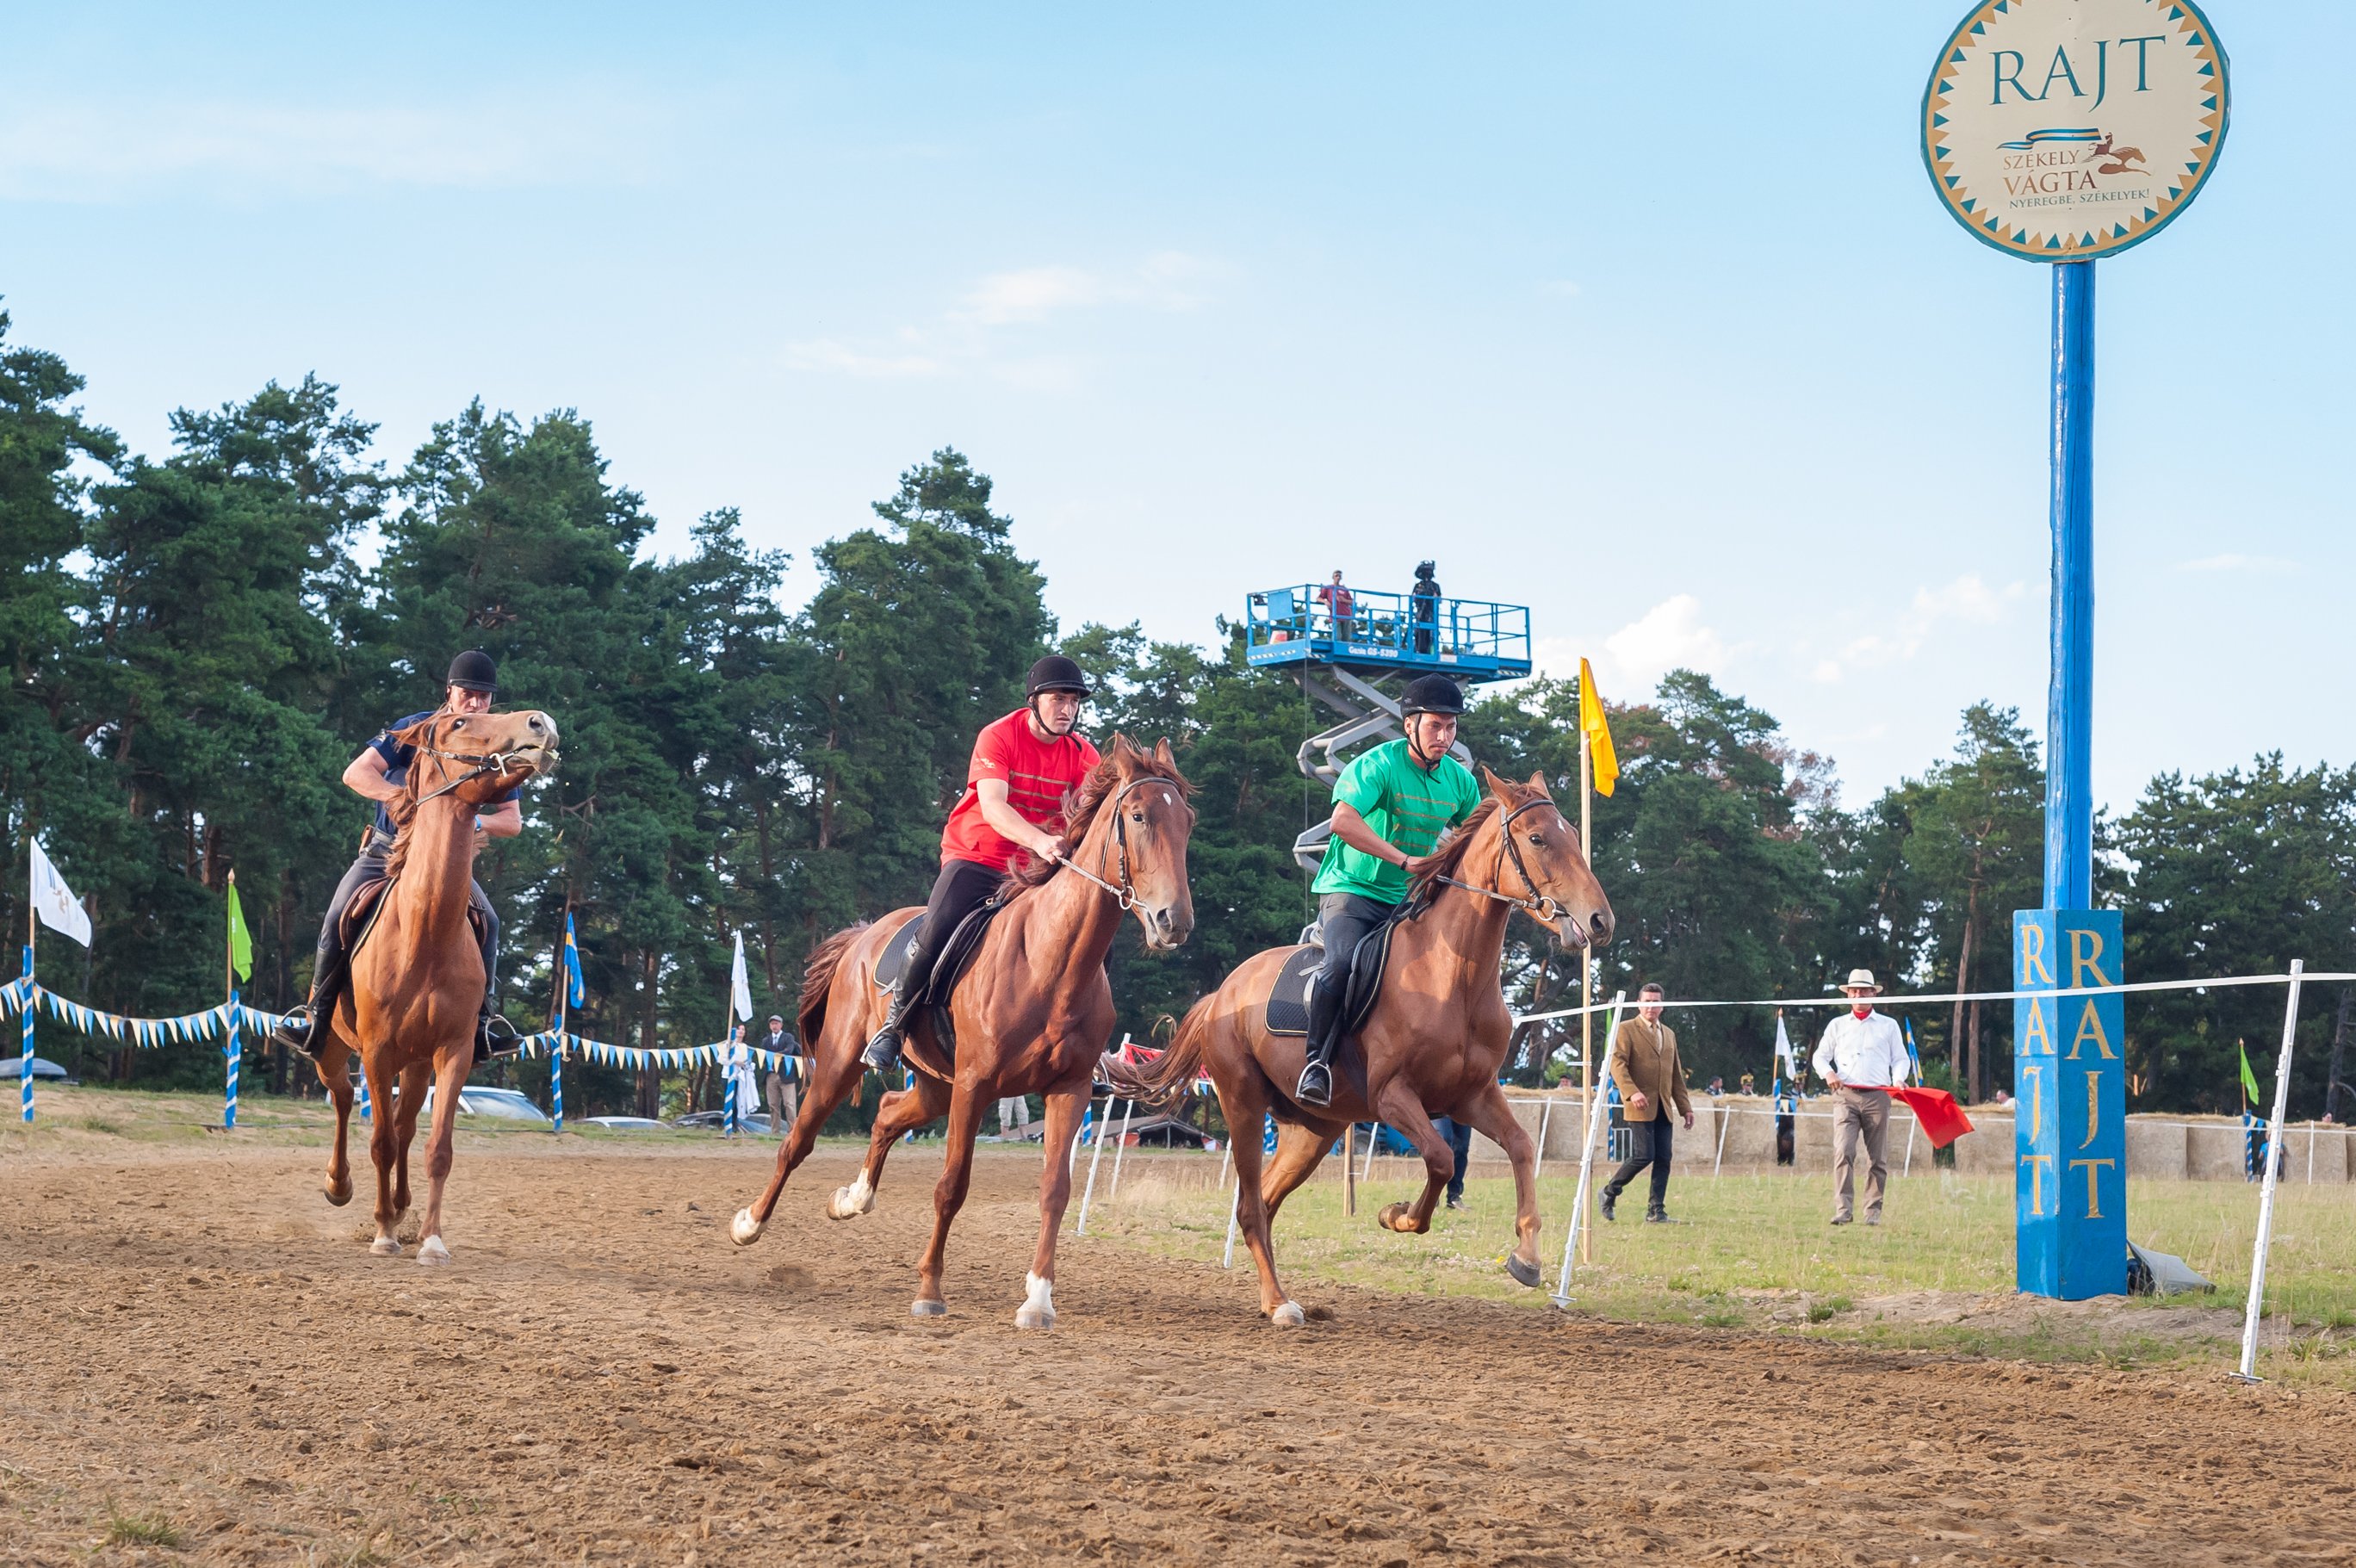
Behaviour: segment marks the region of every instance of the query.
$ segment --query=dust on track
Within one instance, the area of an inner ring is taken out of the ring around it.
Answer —
[[[760,1245],[734,1250],[724,1226],[766,1170],[757,1152],[517,1153],[513,1138],[462,1143],[448,1210],[455,1266],[437,1272],[366,1253],[368,1181],[349,1210],[325,1205],[317,1150],[80,1151],[0,1168],[0,1563],[1007,1562],[1097,1556],[1350,1563],[1750,1560],[1795,1563],[2351,1560],[2356,1400],[2233,1388],[2209,1377],[2035,1368],[1692,1330],[1600,1324],[1493,1304],[1329,1291],[1333,1319],[1282,1332],[1257,1317],[1250,1275],[1065,1239],[1052,1334],[1012,1328],[1035,1221],[1036,1156],[985,1154],[951,1248],[946,1319],[907,1317],[936,1160],[901,1150],[873,1216],[839,1225],[820,1207],[854,1163],[825,1150],[799,1173]],[[169,1522],[177,1548],[106,1541],[115,1515]]]

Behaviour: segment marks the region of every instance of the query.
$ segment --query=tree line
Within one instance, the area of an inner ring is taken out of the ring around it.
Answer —
[[[75,407],[82,383],[58,356],[11,344],[0,313],[0,792],[15,864],[0,914],[24,930],[26,839],[36,832],[94,914],[94,945],[42,944],[43,983],[108,1011],[168,1016],[220,999],[226,880],[234,869],[257,952],[248,1000],[284,1007],[304,995],[318,915],[369,816],[337,775],[391,718],[434,705],[450,656],[480,646],[499,661],[503,705],[546,708],[563,731],[562,772],[526,795],[527,832],[485,849],[478,873],[506,921],[503,998],[526,1028],[544,1020],[565,916],[576,922],[588,995],[575,1030],[623,1045],[698,1045],[721,1035],[732,933],[744,932],[758,1012],[790,1016],[803,954],[832,930],[924,897],[976,729],[1020,704],[1022,671],[1051,646],[1078,658],[1099,688],[1086,724],[1173,741],[1196,792],[1194,942],[1161,959],[1124,940],[1110,962],[1122,1027],[1142,1040],[1255,949],[1292,941],[1313,907],[1289,846],[1329,805],[1292,756],[1318,720],[1297,682],[1244,664],[1237,631],[1222,624],[1205,645],[1151,641],[1135,625],[1058,627],[985,475],[948,447],[910,466],[881,500],[809,549],[817,592],[789,605],[784,553],[753,547],[733,508],[698,518],[682,554],[658,555],[644,498],[611,476],[588,420],[567,409],[526,421],[476,401],[438,425],[398,469],[372,455],[376,432],[316,375],[213,410],[175,412],[167,453],[139,455]],[[1908,988],[2006,989],[2011,911],[2040,901],[2043,781],[2037,744],[2015,712],[1980,703],[1962,714],[1955,751],[1855,810],[1840,805],[1831,763],[1795,745],[1771,716],[1693,671],[1672,672],[1650,699],[1611,708],[1623,770],[1616,795],[1595,801],[1595,864],[1621,919],[1601,994],[1658,979],[1674,997],[1815,996],[1859,964]],[[2131,979],[2356,965],[2356,769],[2297,769],[2276,755],[2206,778],[2158,777],[2128,813],[2098,824],[2101,898],[2126,910]],[[2137,1109],[2233,1109],[2238,1040],[2270,1063],[2281,999],[2258,989],[2146,997],[2129,1006],[2131,1094]],[[1576,683],[1540,678],[1475,700],[1462,734],[1478,758],[1515,777],[1540,771],[1576,810]],[[1978,1099],[2009,1078],[2011,1008],[1998,1002],[1912,1014],[1931,1076]],[[120,1051],[44,1023],[44,1049],[91,1077],[189,1085],[217,1079],[209,1046]],[[1697,1077],[1768,1075],[1772,1015],[1692,1008],[1676,1017]],[[1518,923],[1506,964],[1512,1000],[1532,1012],[1576,998],[1577,969]],[[2293,1105],[2319,1113],[2331,1046],[2349,1033],[2336,989],[2306,1008]],[[567,1104],[657,1113],[667,1089],[654,1075],[579,1069]],[[1512,1062],[1532,1083],[1570,1030],[1534,1026]],[[276,1058],[259,1075],[284,1091],[304,1075]],[[1788,1019],[1804,1050],[1824,1015]]]

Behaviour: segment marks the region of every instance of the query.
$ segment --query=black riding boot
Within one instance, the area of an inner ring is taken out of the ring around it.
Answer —
[[[908,955],[894,987],[885,1019],[861,1054],[862,1064],[886,1076],[900,1070],[904,1034],[916,1000],[924,992],[934,962],[929,948],[930,931],[916,951]]]
[[[496,1057],[515,1054],[522,1046],[520,1031],[494,1007],[497,987],[496,955],[498,925],[495,915],[486,922],[479,944],[487,980],[485,995],[479,1009],[474,1059],[477,1066]]]
[[[271,1030],[271,1037],[287,1048],[300,1051],[316,1061],[327,1033],[322,1020],[333,1008],[341,984],[346,956],[340,946],[323,945],[316,955],[314,982],[308,999]]]
[[[1293,1098],[1303,1106],[1325,1107],[1331,1103],[1333,1088],[1331,1063],[1338,1044],[1344,998],[1320,980],[1312,981],[1307,997],[1308,1029],[1306,1046],[1307,1061]]]

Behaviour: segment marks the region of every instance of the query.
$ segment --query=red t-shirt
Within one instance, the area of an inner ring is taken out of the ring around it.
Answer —
[[[976,784],[984,778],[996,778],[1007,783],[1009,803],[1024,820],[1050,831],[1061,824],[1065,795],[1081,783],[1100,761],[1097,749],[1076,732],[1044,744],[1033,736],[1027,708],[989,724],[978,736],[969,763],[966,790],[951,813],[944,832],[942,860],[962,859],[1005,870],[1022,849],[993,828],[981,813]]]

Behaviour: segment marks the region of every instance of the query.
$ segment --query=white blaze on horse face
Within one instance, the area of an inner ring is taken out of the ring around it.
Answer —
[[[1026,1272],[1025,1281],[1026,1299],[1016,1314],[1016,1327],[1023,1328],[1048,1328],[1054,1326],[1056,1316],[1052,1301],[1052,1282]]]

